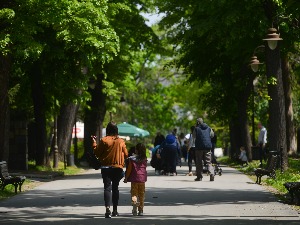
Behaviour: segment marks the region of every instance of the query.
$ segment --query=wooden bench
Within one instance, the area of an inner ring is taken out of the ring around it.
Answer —
[[[258,168],[254,171],[257,178],[256,181],[257,184],[261,184],[261,177],[266,175],[267,176],[272,177],[270,178],[276,179],[276,172],[275,172],[277,164],[278,158],[278,156],[271,155],[268,160],[267,165],[265,169],[261,168]]]
[[[1,183],[0,186],[1,190],[4,190],[5,186],[9,184],[11,184],[15,186],[15,192],[17,195],[17,190],[19,186],[19,190],[21,193],[21,188],[26,178],[25,176],[10,176],[8,172],[8,169],[6,161],[1,161],[0,164],[0,179]]]
[[[292,204],[293,203],[300,204],[300,182],[288,182],[284,184],[285,187],[288,191],[291,197]]]

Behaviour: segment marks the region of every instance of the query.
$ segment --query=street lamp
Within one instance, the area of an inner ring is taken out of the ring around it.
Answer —
[[[278,46],[278,42],[283,40],[277,32],[276,28],[269,28],[268,31],[267,38],[263,39],[263,40],[268,42],[268,47],[270,47],[266,49],[266,72],[268,78],[274,78],[278,81],[276,85],[268,85],[268,89],[269,95],[272,100],[269,103],[269,119],[270,123],[269,130],[268,134],[270,134],[268,139],[270,149],[275,150],[280,156],[280,167],[282,172],[284,164],[282,155],[285,150],[286,153],[286,121],[285,114],[284,110],[285,106],[284,98],[281,97],[284,95],[284,90],[282,80],[282,75],[281,62],[280,49],[276,46]],[[278,146],[282,146],[279,150]]]
[[[263,40],[268,42],[268,45],[271,50],[275,50],[277,46],[278,41],[282,41],[284,39],[280,38],[280,36],[281,35],[277,34],[277,29],[273,28],[269,28],[268,31],[267,38],[263,39]]]
[[[259,45],[261,46],[256,47],[253,52],[253,55],[249,64],[250,68],[251,66],[252,71],[256,73],[258,70],[259,69],[259,65],[263,64],[262,62],[261,64],[256,55],[259,49],[260,49],[264,50],[265,48],[265,46],[263,45]]]
[[[57,117],[55,114],[54,121],[54,132],[53,136],[54,140],[54,153],[53,164],[53,168],[58,168],[58,150],[57,135]]]
[[[252,71],[256,73],[258,71],[259,67],[259,65],[263,64],[264,63],[260,63],[260,62],[257,58],[257,56],[252,56],[250,63],[251,64],[249,64],[252,70]]]

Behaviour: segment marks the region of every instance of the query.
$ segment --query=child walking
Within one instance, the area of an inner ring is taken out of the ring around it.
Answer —
[[[135,216],[143,216],[143,212],[145,196],[145,183],[147,180],[147,173],[146,169],[147,165],[146,148],[144,144],[140,143],[136,145],[135,151],[135,155],[132,156],[128,158],[128,165],[126,171],[125,178],[124,182],[127,183],[127,182],[131,182],[131,190],[132,204],[133,208],[132,213]]]
[[[239,158],[241,161],[241,166],[243,167],[245,163],[248,167],[248,160],[245,148],[243,147],[241,147],[240,150],[241,152]]]

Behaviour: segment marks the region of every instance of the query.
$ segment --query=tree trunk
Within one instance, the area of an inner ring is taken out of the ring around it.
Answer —
[[[9,135],[10,131],[9,104],[9,99],[8,95],[9,87],[9,76],[11,64],[10,61],[9,56],[6,56],[0,55],[0,161],[8,161],[9,153]]]
[[[291,77],[289,61],[287,56],[286,56],[282,58],[282,74],[284,93],[285,101],[285,105],[286,125],[286,130],[287,146],[287,150],[289,155],[296,155],[297,153],[296,132],[294,124],[293,104],[292,99],[292,89],[291,85],[292,79]]]
[[[286,141],[286,127],[285,104],[284,93],[282,77],[281,62],[280,51],[278,46],[274,51],[270,49],[266,43],[266,71],[268,80],[276,79],[276,84],[272,84],[272,83],[268,85],[268,93],[271,99],[269,102],[269,126],[268,139],[270,150],[280,152],[281,147],[283,148],[282,155],[283,159],[282,164],[282,169],[286,170],[288,167],[288,159]]]
[[[72,103],[70,103],[66,105],[61,106],[60,113],[58,117],[58,134],[57,139],[58,137],[58,147],[60,158],[63,158],[64,154],[68,154],[70,153],[70,149],[72,137],[72,133],[76,115],[79,107],[79,105]]]
[[[238,119],[241,137],[242,146],[245,147],[246,152],[248,153],[249,161],[252,161],[252,153],[251,149],[252,143],[249,126],[248,119],[248,113],[247,113],[249,97],[250,97],[253,85],[253,78],[252,76],[248,78],[247,84],[244,90],[240,91],[238,94],[238,99],[237,103],[238,109]],[[241,72],[241,76],[243,77],[247,77],[246,75],[248,71],[248,68],[243,68]]]
[[[35,125],[36,131],[36,135],[35,139],[37,148],[36,155],[35,160],[36,158],[36,165],[39,165],[44,166],[48,165],[47,137],[46,126],[46,118],[45,97],[43,92],[42,81],[42,76],[41,69],[38,62],[34,64],[33,64],[31,72],[31,78],[32,96],[34,108]]]
[[[239,125],[237,122],[237,118],[233,117],[235,118],[232,118],[229,125],[230,139],[230,151],[229,155],[231,159],[237,159],[237,157],[239,153],[239,147],[242,145],[241,140],[241,135]]]
[[[104,76],[102,75],[98,75],[96,84],[95,89],[90,89],[90,93],[92,98],[90,102],[87,102],[91,109],[86,109],[85,111],[84,126],[84,146],[85,154],[92,149],[92,146],[91,135],[94,135],[99,136],[100,129],[103,127],[103,122],[105,117],[106,111],[106,95],[103,91],[103,84]]]

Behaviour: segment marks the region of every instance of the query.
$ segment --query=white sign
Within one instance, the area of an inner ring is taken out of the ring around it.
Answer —
[[[84,137],[84,123],[78,122],[76,124],[76,131],[75,129],[75,125],[73,128],[72,134],[72,138],[75,138],[75,131],[76,133],[77,138],[83,139]]]

